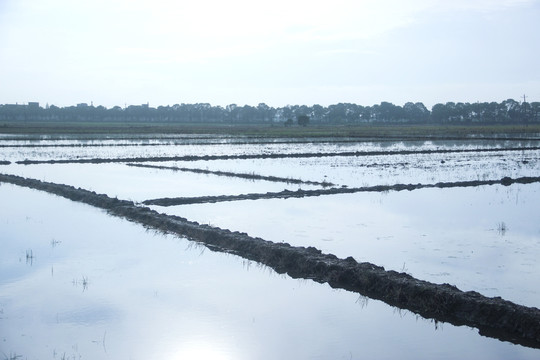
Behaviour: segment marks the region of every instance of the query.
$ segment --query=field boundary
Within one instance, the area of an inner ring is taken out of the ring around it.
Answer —
[[[256,193],[233,195],[203,196],[197,197],[184,197],[151,199],[141,202],[145,205],[172,206],[194,204],[223,202],[249,200],[298,198],[330,195],[347,194],[364,192],[410,191],[414,190],[432,188],[446,188],[473,187],[491,185],[501,185],[508,186],[515,183],[526,184],[540,182],[540,177],[524,177],[516,178],[505,177],[495,180],[479,180],[452,182],[441,182],[433,184],[407,184],[379,185],[354,188],[343,187],[339,188],[308,190],[299,189],[295,191],[286,190],[279,192]]]
[[[187,172],[220,176],[231,177],[253,180],[259,180],[275,182],[282,182],[290,184],[302,184],[329,187],[336,186],[335,184],[328,182],[321,182],[291,178],[286,178],[282,177],[261,175],[253,173],[241,173],[222,171],[216,170],[218,171],[203,169],[168,166],[149,165],[132,163],[126,163],[127,166],[165,170]]]

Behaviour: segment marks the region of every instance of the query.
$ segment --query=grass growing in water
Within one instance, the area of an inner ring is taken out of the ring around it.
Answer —
[[[508,230],[508,228],[504,221],[497,224],[497,232],[502,236],[504,236]]]
[[[34,257],[32,249],[28,249],[30,250],[26,250],[26,263],[32,265]]]
[[[4,360],[14,360],[21,359],[22,357],[22,355],[18,355],[15,353],[11,353],[10,351],[9,355],[8,355],[4,353],[3,352]]]

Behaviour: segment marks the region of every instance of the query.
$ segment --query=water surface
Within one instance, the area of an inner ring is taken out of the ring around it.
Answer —
[[[0,346],[3,353],[31,359],[81,358],[139,359],[158,358],[181,359],[274,359],[278,358],[411,359],[453,358],[500,359],[533,359],[539,357],[539,351],[479,336],[474,329],[434,323],[358,295],[306,280],[295,280],[231,255],[213,253],[182,238],[160,235],[124,220],[111,217],[101,210],[43,193],[10,185],[0,185],[0,198],[5,205],[0,208],[2,231],[0,259]],[[32,259],[26,259],[27,250],[32,250]]]
[[[540,271],[540,224],[538,220],[538,200],[540,196],[540,184],[522,185],[515,184],[509,187],[499,185],[470,188],[435,189],[381,193],[362,193],[325,196],[297,199],[251,200],[211,204],[202,204],[168,207],[152,206],[156,211],[182,216],[199,222],[233,230],[246,232],[250,235],[277,242],[285,242],[299,246],[312,246],[343,258],[350,256],[361,262],[371,262],[391,270],[406,272],[418,278],[437,283],[450,283],[464,290],[475,290],[487,296],[498,296],[528,306],[540,306],[540,290],[535,279]]]
[[[137,224],[109,216],[106,212],[44,193],[0,183],[0,354],[8,358],[41,359],[146,359],[150,358],[267,359],[285,358],[308,359],[445,359],[537,359],[540,351],[479,336],[475,329],[436,323],[361,296],[307,280],[295,280],[233,255],[214,253],[183,238],[155,233]],[[318,197],[228,202],[153,209],[270,240],[302,246],[313,246],[343,258],[349,256],[433,282],[454,284],[463,290],[475,290],[487,296],[498,296],[528,306],[540,307],[540,290],[537,279],[540,268],[539,184],[348,194]],[[540,176],[540,151],[522,151],[346,157],[232,160],[154,163],[164,165],[288,177],[352,187],[384,184],[499,179],[503,177]],[[144,136],[134,139],[107,138],[82,140],[73,138],[28,140],[23,137],[2,137],[1,145],[67,145],[60,147],[0,147],[0,160],[103,158],[158,156],[272,154],[282,153],[500,148],[507,146],[538,146],[538,142],[503,141],[331,142],[302,143],[291,141],[255,143],[251,140],[223,137],[150,138]],[[46,164],[23,166],[14,163],[0,166],[0,172],[71,185],[137,202],[156,197],[223,195],[317,188],[313,186],[250,180],[167,170],[135,168],[122,164]]]

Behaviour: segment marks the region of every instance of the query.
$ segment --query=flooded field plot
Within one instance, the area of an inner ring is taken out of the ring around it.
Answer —
[[[0,173],[57,184],[64,184],[135,203],[137,208],[152,199],[201,199],[198,204],[167,206],[149,205],[150,209],[210,226],[248,234],[277,244],[288,243],[295,247],[313,247],[344,260],[349,257],[436,284],[445,283],[533,308],[540,307],[540,220],[540,149],[540,141],[488,140],[389,142],[367,142],[294,139],[262,139],[205,136],[108,138],[29,138],[4,136],[0,141]],[[295,279],[245,257],[214,251],[183,236],[166,234],[111,214],[102,209],[37,190],[0,182],[0,356],[9,359],[269,359],[284,358],[307,359],[456,359],[538,359],[540,343],[518,345],[480,334],[478,329],[427,318],[354,292],[338,289],[301,277]],[[399,191],[360,191],[362,187],[402,184],[428,184],[466,182],[446,188],[417,188]],[[335,193],[278,198],[275,193],[337,189]],[[244,194],[268,194],[257,200],[237,200]],[[491,185],[475,185],[476,180],[497,180]],[[92,163],[80,163],[80,159],[102,159]],[[223,194],[238,197],[215,200]],[[208,155],[218,156],[209,160],[199,158]],[[514,184],[511,179],[530,179]]]
[[[7,156],[16,160],[28,159],[33,160],[65,159],[122,158],[131,157],[189,156],[209,155],[214,156],[231,156],[288,153],[365,151],[385,149],[390,150],[402,149],[407,146],[403,144],[375,143],[363,143],[359,144],[346,142],[341,143],[327,142],[304,142],[280,141],[276,143],[266,142],[257,142],[229,139],[212,140],[208,139],[196,141],[190,140],[186,141],[178,140],[157,140],[144,142],[123,140],[119,141],[103,141],[91,142],[87,141],[81,142],[73,141],[12,141],[6,142],[3,150]]]
[[[382,193],[363,193],[293,199],[255,200],[166,207],[154,206],[157,211],[181,216],[215,226],[246,232],[250,235],[277,242],[285,242],[299,246],[312,246],[342,258],[352,256],[358,261],[375,263],[391,270],[408,272],[417,278],[437,283],[451,283],[463,290],[474,290],[489,296],[500,296],[518,303],[533,306],[540,304],[540,289],[534,285],[540,271],[540,239],[537,210],[540,197],[540,184],[508,186],[503,185],[474,188],[435,189]]]
[[[97,141],[83,140],[50,140],[30,141],[21,139],[17,140],[1,140],[0,153],[4,159],[12,161],[34,160],[38,161],[96,159],[148,158],[157,157],[222,156],[236,157],[241,156],[262,156],[304,154],[320,155],[325,154],[383,152],[448,151],[472,151],[494,149],[539,148],[540,141],[527,140],[521,141],[514,140],[426,141],[401,141],[397,142],[383,141],[340,141],[275,139],[271,141],[258,139],[242,138],[228,138],[224,137],[215,139],[177,139],[115,140],[101,140]]]
[[[289,184],[282,182],[258,181],[228,177],[212,176],[187,172],[136,167],[113,163],[115,164],[44,164],[24,166],[16,165],[10,165],[3,168],[11,170],[11,174],[52,182],[61,183],[83,188],[112,196],[136,201],[169,196],[195,196],[249,193],[284,191],[284,189],[297,190],[299,185]],[[314,186],[308,186],[304,185],[303,188],[314,188]]]
[[[505,177],[538,176],[538,158],[540,158],[540,150],[521,151],[469,153],[399,154],[390,156],[386,155],[318,157],[302,158],[270,159],[246,159],[197,161],[149,162],[154,165],[187,168],[202,168],[217,171],[246,172],[255,172],[262,175],[268,175],[315,180],[321,182],[326,181],[338,186],[360,187],[383,184],[388,185],[400,183],[430,183],[456,181],[479,180],[500,178]]]

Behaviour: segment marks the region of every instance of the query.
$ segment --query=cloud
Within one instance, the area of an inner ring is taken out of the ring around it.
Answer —
[[[9,44],[28,44],[44,51],[48,47],[57,48],[59,53],[78,53],[82,56],[89,56],[91,52],[108,51],[121,55],[129,53],[140,58],[144,62],[192,62],[257,53],[286,51],[299,44],[320,44],[327,52],[337,48],[348,48],[339,42],[364,41],[377,41],[380,37],[413,25],[424,17],[451,11],[499,11],[507,7],[527,5],[536,2],[532,0],[413,0],[404,2],[399,0],[335,0],[331,2],[318,0],[278,0],[268,3],[240,0],[221,1],[213,0],[184,1],[166,0],[95,0],[91,2],[76,2],[65,0],[50,0],[45,7],[42,1],[28,0],[24,2],[6,1],[12,17],[0,29]],[[36,37],[37,33],[41,34],[39,42]]]
[[[217,1],[213,0],[185,1],[162,0],[146,1],[121,1],[106,2],[117,15],[126,14],[118,17],[124,30],[118,30],[130,34],[124,47],[147,49],[138,53],[149,58],[181,61],[201,61],[205,59],[232,57],[253,53],[286,51],[297,44],[301,46],[312,43],[328,46],[331,52],[338,42],[365,41],[377,41],[380,37],[410,26],[430,16],[440,16],[446,12],[487,12],[500,11],[506,8],[531,4],[533,0],[456,0],[451,2],[444,0],[416,0],[404,2],[399,0],[365,0],[361,1],[341,0],[328,1],[312,0],[276,0],[271,3],[263,3],[244,0]]]
[[[81,92],[107,93],[114,98],[152,92],[158,98],[175,97],[180,88],[190,95],[196,86],[200,87],[199,98],[208,102],[211,89],[225,89],[215,96],[239,101],[263,95],[269,101],[271,92],[281,99],[298,97],[293,89],[308,87],[321,96],[316,100],[346,98],[345,93],[354,94],[358,86],[387,88],[390,94],[392,84],[437,83],[447,79],[492,78],[494,73],[517,82],[522,73],[509,67],[529,69],[538,54],[537,27],[538,0],[335,0],[331,2],[316,0],[276,0],[272,2],[200,0],[196,1],[158,0],[94,0],[90,2],[67,0],[0,0],[0,63],[0,79],[14,86],[0,91],[3,98],[21,101],[32,92],[28,100],[51,93],[50,88],[57,88],[57,96],[71,96],[75,87]],[[254,87],[268,88],[268,92],[251,92]],[[498,51],[502,39],[506,39],[504,52]],[[522,33],[530,34],[525,44]],[[534,75],[527,69],[527,79]],[[316,90],[315,85],[327,90]]]
[[[313,43],[329,52],[355,52],[359,50],[341,46],[342,50],[333,50],[337,43],[359,40],[370,40],[394,30],[412,23],[416,14],[426,8],[427,0],[406,3],[396,0],[372,0],[362,1],[336,0],[332,2],[299,0],[295,1],[276,0],[267,4],[243,0],[220,1],[202,0],[194,2],[180,2],[168,0],[156,0],[151,3],[140,1],[125,1],[107,2],[110,11],[117,15],[118,22],[107,25],[104,29],[111,30],[116,27],[118,33],[128,35],[124,37],[118,34],[105,35],[104,43],[111,43],[110,38],[122,39],[121,43],[114,45],[116,54],[134,56],[146,62],[193,62],[258,54],[272,55],[293,52],[299,47],[310,47]]]
[[[436,0],[431,3],[430,9],[439,12],[457,11],[464,12],[476,12],[485,13],[503,11],[509,8],[515,7],[530,6],[538,3],[538,0],[456,0],[450,1],[440,0]]]

